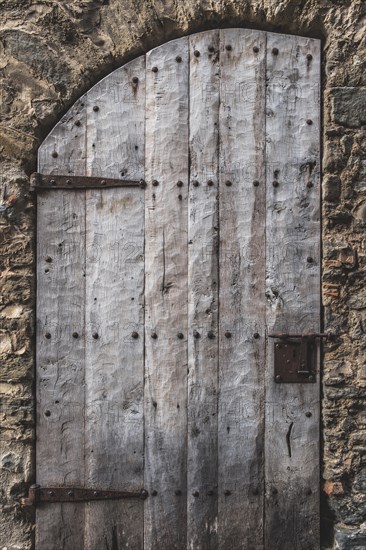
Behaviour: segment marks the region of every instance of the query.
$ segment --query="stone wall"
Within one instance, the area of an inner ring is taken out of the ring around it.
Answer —
[[[319,38],[323,41],[323,221],[324,246],[323,296],[325,328],[339,333],[340,337],[325,349],[323,384],[323,431],[322,464],[324,481],[322,510],[323,548],[360,549],[366,547],[366,477],[362,465],[366,452],[364,399],[363,394],[366,381],[366,258],[365,239],[366,217],[366,3],[362,0],[94,0],[0,0],[0,156],[1,160],[0,239],[2,295],[0,306],[0,390],[1,394],[0,503],[3,519],[0,529],[0,548],[9,550],[32,549],[32,513],[23,511],[17,502],[34,478],[34,337],[33,333],[34,289],[34,247],[35,203],[29,192],[29,174],[36,169],[37,148],[54,124],[78,97],[114,68],[160,44],[183,35],[211,28],[239,26]]]

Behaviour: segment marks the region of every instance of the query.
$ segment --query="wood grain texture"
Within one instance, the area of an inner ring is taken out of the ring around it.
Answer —
[[[188,39],[184,38],[167,44],[151,51],[147,56],[146,71],[146,167],[145,252],[146,256],[145,265],[146,340],[145,353],[145,486],[150,493],[158,493],[145,501],[145,548],[167,550],[186,548],[187,516],[186,508],[187,412],[187,239],[188,219],[187,215],[188,177]],[[182,333],[183,339],[178,338],[176,333]],[[151,337],[152,332],[156,333],[157,339]],[[178,180],[183,183],[182,187],[177,186]]]
[[[90,190],[86,192],[86,247],[87,253],[86,306],[86,407],[89,412],[85,425],[85,485],[109,489],[140,490],[143,486],[143,436],[144,315],[144,190],[137,189]],[[144,178],[145,61],[142,56],[114,72],[91,89],[87,96],[87,175],[126,179]],[[138,500],[120,500],[113,502],[95,502],[87,504],[85,522],[85,549],[106,548],[143,548],[143,502]],[[137,332],[137,339],[131,336]]]
[[[264,264],[262,250],[265,231],[265,196],[262,170],[264,158],[265,33],[238,29],[220,30],[221,99],[220,104],[220,282],[219,295],[220,313],[219,358],[218,487],[219,506],[218,521],[219,549],[231,548],[247,550],[263,548],[263,521],[262,517],[263,485],[264,386],[263,381],[264,349]],[[259,181],[259,186],[254,186],[253,181]]]
[[[191,36],[189,44],[190,60],[190,169],[188,247],[188,438],[187,483],[188,538],[187,547],[193,550],[217,549],[217,403],[218,381],[218,162],[219,82],[219,30]]]
[[[268,33],[267,53],[266,149],[267,176],[266,287],[268,332],[318,332],[320,327],[320,286],[319,157],[319,100],[320,44],[317,40]],[[273,353],[275,344],[272,340],[268,346],[266,380],[266,425],[265,438],[266,460],[266,520],[265,533],[266,547],[286,550],[319,548],[319,384],[275,384],[273,378]],[[272,181],[277,181],[279,186],[273,187]],[[310,180],[314,187],[306,187]],[[305,412],[311,412],[311,417],[306,417]],[[308,54],[312,54],[312,60],[307,59]]]
[[[84,476],[84,434],[83,411],[84,355],[84,285],[85,253],[84,240],[85,218],[85,192],[60,191],[56,193],[42,192],[38,195],[37,242],[37,353],[36,357],[37,373],[37,453],[36,476],[37,482],[47,487],[53,484],[83,485]],[[42,505],[37,510],[37,530],[36,534],[37,548],[43,548],[72,550],[77,545],[83,544],[79,526],[83,524],[83,505],[66,504]]]
[[[103,489],[140,490],[143,486],[143,405],[144,319],[143,304],[144,270],[143,252],[144,238],[144,191],[140,189],[87,190],[86,205],[86,244],[87,256],[86,279],[86,353],[85,400],[87,413],[85,421],[85,486]],[[138,548],[143,548],[143,501],[123,499],[112,502],[104,501],[87,503],[85,525],[85,549],[106,548]]]

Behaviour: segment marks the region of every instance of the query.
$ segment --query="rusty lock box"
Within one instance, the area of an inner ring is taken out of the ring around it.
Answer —
[[[275,343],[274,356],[274,378],[276,383],[314,383],[316,380],[316,370],[317,348],[315,339],[303,337],[297,338],[284,338]]]

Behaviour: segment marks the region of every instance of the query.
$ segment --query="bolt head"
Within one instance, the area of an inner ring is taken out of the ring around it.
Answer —
[[[182,187],[183,185],[183,183],[180,179],[177,183],[178,188],[179,187]]]
[[[213,45],[211,45],[208,47],[208,51],[212,53],[216,50],[215,49]]]
[[[97,340],[99,338],[99,334],[95,332],[92,334],[93,339]]]
[[[158,72],[158,67],[154,66],[154,68],[153,66],[151,70],[153,70],[151,71],[155,73]]]
[[[276,180],[275,179],[272,183],[273,187],[277,188],[279,186],[279,182]]]
[[[259,185],[259,181],[258,180],[254,180],[253,182],[253,186],[256,187],[260,186]]]
[[[59,157],[58,156],[58,153],[55,151],[52,152],[52,157],[55,158]]]
[[[277,383],[281,382],[282,378],[280,375],[276,375],[275,380]]]
[[[313,123],[314,122],[310,119],[307,119],[306,123],[308,124],[306,125],[312,125]]]
[[[78,120],[76,120],[75,123],[76,126],[80,126],[81,124],[82,123]]]
[[[74,495],[73,491],[68,491],[68,493],[67,493],[69,497],[75,496]]]
[[[215,336],[213,331],[209,331],[207,335],[209,339],[214,339]]]
[[[73,338],[76,339],[80,336],[79,335],[77,332],[73,332],[72,335]]]
[[[312,54],[308,53],[306,57],[308,61],[311,61],[313,58]]]
[[[313,263],[314,261],[313,257],[309,256],[307,258],[307,262],[309,263]]]
[[[105,180],[101,180],[101,185],[104,186],[106,185],[106,181]]]
[[[156,332],[152,332],[154,333],[151,333],[151,338],[156,339],[158,338],[156,337],[158,337]]]
[[[198,497],[199,495],[199,491],[195,490],[195,492],[194,490],[192,494],[194,497]]]
[[[254,46],[253,49],[254,53],[258,53],[259,51],[259,47],[258,46]]]
[[[211,187],[215,184],[214,183],[212,180],[208,180],[207,183],[208,186]]]
[[[309,411],[305,413],[305,416],[308,418],[310,418],[312,415],[313,414]]]
[[[232,46],[230,45],[226,45],[225,47],[227,51],[231,51],[232,50]]]
[[[309,382],[314,382],[315,381],[315,377],[312,375],[311,374],[308,378]]]
[[[45,259],[46,262],[48,263],[52,263],[52,258],[49,256],[48,255]]]
[[[307,184],[308,189],[309,188],[312,188],[314,186],[313,182],[309,181]]]
[[[224,495],[228,496],[231,495],[231,491],[229,490],[224,490]]]
[[[69,179],[67,179],[66,182],[67,185],[71,185],[72,183],[73,182]]]
[[[45,338],[47,339],[51,339],[51,334],[48,332],[45,333]]]
[[[99,106],[95,105],[94,107],[93,105],[93,111],[98,112],[99,110]]]
[[[196,330],[193,331],[193,335],[196,339],[200,338],[200,333]]]
[[[232,186],[232,182],[230,180],[226,180],[225,183],[225,185],[229,187]]]
[[[198,187],[199,186],[199,182],[196,180],[193,181],[193,186]]]
[[[279,52],[278,48],[273,48],[272,50],[272,54],[276,56],[280,53]]]
[[[177,56],[176,58],[176,62],[181,63],[182,61],[182,60],[181,56]]]
[[[257,332],[256,331],[253,335],[254,339],[259,339],[260,338],[260,334]]]
[[[135,84],[137,84],[139,80],[138,77],[137,78],[136,76],[132,78],[132,82]]]
[[[227,338],[231,338],[232,335],[230,331],[226,331],[225,333],[225,337]]]
[[[55,495],[54,491],[48,491],[48,495],[52,497]]]
[[[47,417],[51,416],[51,411],[50,410],[46,410],[44,414],[45,414],[46,418]]]
[[[201,56],[200,55],[200,52],[197,50],[194,51],[194,56],[197,57]]]
[[[137,339],[139,336],[137,332],[135,330],[131,335],[133,339]]]
[[[98,492],[96,491],[94,491],[93,494],[93,496],[97,497],[98,496]]]
[[[153,180],[152,183],[153,186],[156,187],[160,184],[159,183],[157,180]]]
[[[183,333],[179,332],[177,335],[177,336],[179,339],[183,339],[184,337]]]

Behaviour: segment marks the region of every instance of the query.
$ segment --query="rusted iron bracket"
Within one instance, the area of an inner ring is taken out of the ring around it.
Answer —
[[[62,175],[46,175],[38,173],[33,173],[30,178],[30,184],[31,190],[36,191],[44,189],[63,189],[82,190],[94,188],[128,187],[135,187],[143,189],[147,186],[143,179],[137,180],[125,180],[106,178],[96,177],[78,176],[70,175],[66,176]]]
[[[268,334],[268,338],[272,338],[284,340],[289,339],[314,339],[318,338],[323,339],[327,339],[331,340],[336,336],[332,333],[301,333],[303,334],[295,333],[274,333],[272,334]]]
[[[28,497],[21,499],[21,504],[24,506],[33,506],[41,502],[55,503],[66,502],[87,502],[93,500],[129,499],[136,499],[136,498],[144,500],[148,497],[148,492],[144,489],[136,491],[101,490],[92,488],[70,487],[52,487],[46,488],[42,487],[38,484],[34,484],[29,488]]]

